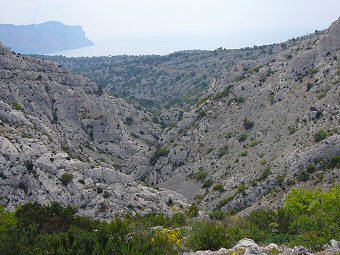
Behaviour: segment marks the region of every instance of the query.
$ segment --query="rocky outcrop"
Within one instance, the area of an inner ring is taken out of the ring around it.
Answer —
[[[318,43],[318,53],[320,57],[324,57],[328,55],[332,52],[340,49],[340,18],[336,21],[334,21],[330,27],[325,35],[321,37]]]
[[[141,213],[156,212],[172,213],[171,205],[179,208],[187,206],[184,197],[174,192],[161,189],[155,189],[136,183],[132,177],[120,172],[127,160],[138,153],[142,154],[147,151],[149,143],[154,143],[160,131],[150,120],[150,114],[138,110],[121,99],[110,96],[95,84],[82,76],[70,74],[65,70],[50,62],[17,55],[1,45],[0,66],[1,70],[0,85],[0,202],[11,210],[21,203],[32,201],[43,203],[57,201],[64,205],[74,205],[79,207],[80,214],[102,219],[106,219],[129,212],[137,212]]]
[[[261,255],[271,254],[276,253],[274,254],[297,255],[312,255],[313,253],[304,247],[300,246],[291,248],[284,246],[279,246],[276,244],[272,243],[266,246],[261,246],[255,243],[253,240],[245,238],[239,241],[234,247],[230,249],[222,248],[217,251],[209,251],[186,252],[182,255],[222,255],[243,254],[248,255],[263,254]],[[324,251],[319,252],[315,253],[316,254],[336,254],[340,251],[339,247],[339,243],[333,239],[330,245],[325,245]]]

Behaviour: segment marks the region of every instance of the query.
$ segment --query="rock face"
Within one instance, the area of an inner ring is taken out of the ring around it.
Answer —
[[[211,250],[204,251],[190,252],[186,252],[182,255],[226,255],[239,254],[252,255],[259,254],[263,255],[276,253],[274,254],[295,255],[310,255],[314,254],[309,251],[309,250],[302,246],[294,247],[293,249],[283,246],[279,246],[273,243],[266,246],[261,246],[255,243],[253,240],[245,238],[239,241],[237,245],[230,249],[221,248],[217,251],[209,251]],[[338,242],[335,240],[331,240],[331,246],[327,245],[325,246],[325,250],[316,254],[337,254],[339,251]]]
[[[17,55],[0,44],[0,195],[0,202],[10,209],[14,209],[18,204],[33,201],[48,203],[52,201],[79,206],[81,214],[102,219],[109,219],[113,216],[133,211],[142,213],[153,212],[171,213],[170,200],[172,206],[182,207],[186,205],[184,197],[174,192],[161,189],[156,190],[136,183],[131,176],[121,173],[122,168],[133,155],[146,152],[150,143],[154,143],[161,130],[150,121],[150,114],[138,110],[121,99],[109,96],[99,87],[82,76],[74,75],[50,62]]]
[[[24,25],[17,26],[9,24],[0,24],[0,41],[4,44],[12,48],[14,51],[26,54],[43,54],[72,49],[94,45],[91,41],[85,37],[85,34],[81,26],[67,26],[60,22],[51,21],[40,24]]]

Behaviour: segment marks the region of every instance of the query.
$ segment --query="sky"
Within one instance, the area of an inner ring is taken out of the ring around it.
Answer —
[[[340,14],[340,0],[240,0],[236,1],[226,0],[0,0],[1,12],[0,23],[23,24],[41,23],[52,20],[60,21],[68,25],[81,25],[89,38],[96,43],[102,43],[109,40],[122,42],[128,40],[134,40],[136,46],[139,42],[145,42],[154,38],[163,42],[168,38],[177,38],[176,45],[182,43],[184,49],[199,47],[211,48],[216,47],[234,48],[275,42],[311,32],[327,28],[331,22],[337,19]],[[154,51],[157,52],[157,45]]]

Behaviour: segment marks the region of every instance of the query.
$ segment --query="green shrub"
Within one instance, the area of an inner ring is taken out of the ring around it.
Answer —
[[[187,247],[195,251],[200,250],[217,250],[223,247],[229,247],[227,232],[226,234],[226,228],[222,224],[214,223],[202,222],[198,222],[193,225],[192,230],[186,244]]]
[[[214,220],[218,220],[220,221],[224,219],[225,219],[226,215],[227,217],[226,213],[220,210],[213,210],[215,211],[211,211],[209,214],[209,218]]]
[[[294,134],[297,130],[297,128],[292,126],[290,126],[288,127],[289,133],[290,134]]]
[[[214,192],[215,191],[223,192],[224,190],[224,188],[222,184],[220,183],[216,185],[213,187]]]
[[[308,173],[314,173],[316,171],[316,167],[314,163],[310,163],[307,167],[307,169],[306,169]]]
[[[260,143],[260,142],[254,139],[252,140],[251,141],[249,145],[250,147],[254,147]]]
[[[24,109],[24,107],[20,104],[16,102],[12,102],[12,109],[19,111],[23,111]]]
[[[327,93],[327,91],[320,91],[318,95],[317,96],[318,100],[320,100],[325,97],[326,97]]]
[[[241,183],[237,189],[237,194],[242,193],[246,190],[246,186],[243,182],[242,185]]]
[[[190,218],[193,218],[199,216],[199,207],[198,209],[197,205],[194,204],[192,205],[185,210],[185,215]]]
[[[202,188],[210,188],[213,184],[214,182],[212,178],[207,179],[204,183],[203,182]]]
[[[314,135],[314,138],[315,142],[319,142],[327,138],[328,136],[328,132],[326,130],[322,129]]]
[[[10,228],[16,225],[17,224],[17,220],[14,213],[10,212],[8,212],[1,204],[0,206],[0,235],[4,232],[6,231]]]
[[[288,233],[297,237],[290,243],[293,245],[303,245],[314,250],[320,250],[326,242],[327,244],[333,236],[339,237],[340,235],[339,221],[340,217],[340,186],[338,186],[327,192],[323,192],[320,190],[294,189],[288,195],[283,208],[284,212],[292,218],[292,222],[289,227]]]
[[[245,134],[243,134],[239,136],[238,140],[239,142],[243,142],[247,139],[247,135]]]
[[[245,157],[248,155],[248,151],[244,151],[240,153],[240,156]]]
[[[170,149],[164,146],[159,149],[159,150],[155,152],[154,156],[151,158],[150,163],[153,167],[156,164],[157,160],[161,157],[165,157],[169,154],[170,150]]]
[[[272,167],[268,166],[262,171],[261,175],[258,180],[261,181],[263,181],[267,179],[271,173],[271,168]]]
[[[72,182],[74,177],[73,174],[68,173],[64,173],[61,177],[60,180],[62,183],[62,184],[66,186],[67,185]]]
[[[340,156],[334,156],[333,158],[332,156],[331,163],[331,167],[333,168],[337,167],[340,168]]]
[[[233,86],[231,85],[229,85],[221,92],[216,93],[215,97],[213,98],[217,100],[223,98],[223,97],[227,97],[230,93],[230,89],[231,90]]]
[[[221,158],[228,153],[228,149],[229,149],[228,145],[224,145],[223,147],[219,148],[218,154],[218,158]]]
[[[200,169],[199,172],[196,173],[195,178],[197,181],[201,181],[205,179],[208,175],[208,172],[202,169]]]

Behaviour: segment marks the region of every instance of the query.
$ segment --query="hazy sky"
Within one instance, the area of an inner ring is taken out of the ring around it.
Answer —
[[[235,33],[235,37],[240,36],[240,40],[246,40],[250,46],[257,43],[259,39],[255,32],[264,32],[263,42],[269,42],[281,39],[279,35],[284,33],[286,37],[295,33],[311,32],[315,29],[323,29],[340,16],[340,0],[225,0],[0,0],[1,11],[0,23],[26,24],[39,23],[51,20],[56,20],[71,25],[81,25],[89,38],[95,42],[110,38],[115,39],[165,37],[182,37],[199,36],[209,38],[216,36],[229,36]],[[250,32],[254,33],[245,39],[244,35]],[[286,35],[288,30],[292,34]]]

